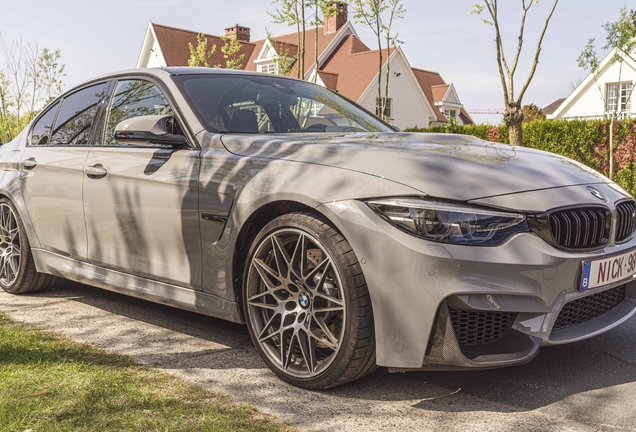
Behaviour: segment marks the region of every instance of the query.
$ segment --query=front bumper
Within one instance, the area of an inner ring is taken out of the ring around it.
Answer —
[[[470,368],[491,368],[527,363],[537,354],[540,346],[568,343],[594,336],[615,327],[636,313],[636,281],[624,281],[604,288],[582,292],[578,289],[582,260],[619,253],[636,248],[636,239],[621,245],[613,245],[599,251],[575,253],[556,249],[532,233],[517,234],[502,245],[494,247],[476,247],[435,243],[404,233],[384,220],[362,202],[352,200],[324,204],[318,208],[336,224],[351,244],[362,265],[372,301],[376,332],[377,364],[399,370],[420,369],[447,370]],[[485,344],[480,347],[459,345],[449,313],[449,308],[493,312],[515,312],[516,316],[509,332],[495,343]],[[580,324],[552,331],[564,304],[597,294],[625,284],[625,299],[604,314]]]

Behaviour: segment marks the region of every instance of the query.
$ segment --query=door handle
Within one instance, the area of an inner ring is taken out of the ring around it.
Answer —
[[[90,166],[85,168],[85,172],[89,178],[95,179],[99,179],[105,177],[107,174],[107,170],[100,164],[95,164],[97,165]]]
[[[29,170],[34,168],[37,164],[37,163],[34,157],[32,157],[25,160],[23,165],[25,170],[26,169]]]

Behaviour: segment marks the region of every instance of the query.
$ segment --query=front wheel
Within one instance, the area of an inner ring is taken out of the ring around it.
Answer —
[[[7,198],[0,198],[0,287],[5,291],[12,294],[21,294],[32,293],[44,290],[52,286],[56,279],[55,277],[47,274],[37,273],[24,227],[20,218],[13,204]]]
[[[375,370],[375,347],[373,318],[368,290],[360,265],[350,245],[327,219],[304,213],[293,213],[278,217],[262,229],[252,244],[245,273],[243,303],[251,338],[264,361],[280,378],[293,385],[309,389],[322,389],[344,384],[359,378]]]

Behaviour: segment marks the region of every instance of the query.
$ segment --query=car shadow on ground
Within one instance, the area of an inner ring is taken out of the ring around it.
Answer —
[[[416,401],[412,407],[424,410],[452,412],[492,411],[503,412],[524,412],[547,406],[573,395],[629,383],[636,382],[636,319],[632,318],[621,326],[595,338],[562,346],[544,347],[536,358],[526,365],[494,370],[457,372],[414,372],[390,374],[386,368],[380,368],[370,376],[348,385],[316,393],[332,398],[341,398],[345,404],[347,400],[374,401]],[[70,299],[114,314],[229,347],[229,351],[190,353],[188,359],[206,355],[205,367],[215,369],[237,368],[266,369],[252,344],[245,326],[79,284],[66,282],[54,291],[41,293],[35,295]],[[180,361],[179,368],[202,367],[199,361]],[[251,383],[236,382],[237,390],[249,392]]]

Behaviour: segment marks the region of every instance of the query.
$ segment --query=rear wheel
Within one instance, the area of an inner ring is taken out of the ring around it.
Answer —
[[[50,287],[56,280],[55,276],[37,273],[24,227],[16,210],[10,200],[1,197],[0,202],[0,286],[4,291],[14,294],[23,294],[41,291]]]
[[[278,217],[263,228],[252,244],[245,275],[243,300],[251,337],[261,356],[272,370],[282,379],[296,386],[311,389],[320,389],[340,385],[362,377],[375,369],[375,352],[374,327],[369,294],[360,265],[349,243],[326,219],[305,213],[293,213]]]

